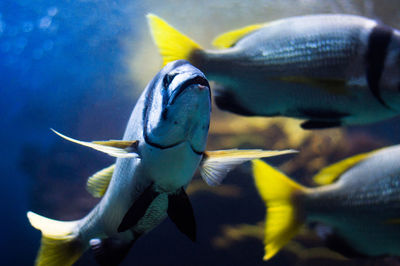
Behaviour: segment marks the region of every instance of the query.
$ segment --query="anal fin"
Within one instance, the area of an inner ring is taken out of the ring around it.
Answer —
[[[191,239],[193,242],[196,241],[196,224],[192,206],[188,197],[184,189],[182,188],[175,193],[168,196],[168,208],[167,212],[170,218],[175,224],[180,231]]]
[[[342,125],[341,121],[324,121],[312,120],[308,120],[299,125],[304,129],[325,129],[329,128],[338,127]]]
[[[119,239],[114,238],[100,239],[91,239],[90,242],[91,250],[93,251],[96,262],[101,266],[110,266],[119,265],[126,256],[130,249],[133,245],[136,239],[129,242],[125,242]]]
[[[155,191],[152,183],[151,185],[147,187],[141,195],[137,198],[133,204],[129,209],[122,220],[122,221],[118,228],[118,232],[123,232],[129,229],[135,225],[136,225],[139,220],[144,216],[148,208],[156,197],[161,193]]]

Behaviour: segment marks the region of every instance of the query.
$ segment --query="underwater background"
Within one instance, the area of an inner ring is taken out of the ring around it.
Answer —
[[[270,0],[171,1],[149,0],[145,1],[125,0],[63,0],[0,0],[0,73],[1,161],[0,196],[1,220],[0,248],[2,265],[32,265],[40,242],[40,232],[30,226],[25,214],[29,210],[54,219],[71,220],[83,217],[98,202],[85,191],[86,178],[111,163],[113,159],[102,154],[64,141],[51,132],[50,127],[75,138],[85,140],[119,139],[122,135],[135,102],[146,84],[161,67],[161,58],[151,39],[145,16],[149,12],[155,13],[195,39],[205,48],[210,48],[212,39],[220,33],[243,26],[297,15],[323,13],[338,13],[357,14],[376,19],[396,28],[400,27],[400,2],[387,0],[366,1]],[[400,265],[396,258],[373,258],[347,259],[325,247],[314,231],[306,229],[269,262],[263,262],[263,224],[265,208],[255,189],[249,171],[249,164],[245,164],[230,173],[223,186],[211,189],[197,175],[188,189],[197,220],[198,238],[196,243],[189,242],[168,219],[136,243],[122,265],[373,265]],[[357,153],[400,143],[400,118],[374,124],[327,130],[305,131],[299,127],[300,121],[286,118],[246,118],[219,111],[214,106],[207,149],[241,148],[298,149],[301,153],[284,162],[267,160],[304,184],[311,185],[310,177],[324,166]],[[94,265],[92,254],[88,251],[76,265]]]

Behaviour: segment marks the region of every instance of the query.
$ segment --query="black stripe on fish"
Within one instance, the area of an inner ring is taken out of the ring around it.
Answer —
[[[256,116],[257,114],[240,105],[238,101],[236,99],[233,93],[230,92],[224,89],[220,89],[222,90],[215,90],[214,92],[214,96],[215,102],[218,108],[222,110],[229,111],[240,115],[247,116]]]
[[[366,68],[367,79],[368,85],[372,93],[379,102],[387,108],[391,109],[384,101],[380,93],[380,82],[382,75],[384,67],[385,60],[387,56],[389,43],[390,43],[393,33],[393,29],[387,25],[377,24],[372,30],[369,37],[368,41],[368,45],[366,55],[366,62],[367,70]]]
[[[162,92],[162,109],[163,107],[162,114],[162,118],[163,120],[167,120],[168,110],[168,102],[169,100],[168,87],[176,76],[179,74],[177,73],[169,73],[165,75],[163,79],[163,82],[162,87],[163,85]]]
[[[94,239],[90,240],[90,245],[96,261],[100,266],[106,266],[119,265],[123,260],[126,256],[136,240],[138,239],[136,235],[135,239],[129,242],[125,242],[119,239],[114,238],[100,239]]]
[[[169,78],[165,78],[168,74],[165,74],[165,72],[161,71],[157,73],[157,74],[151,81],[148,85],[145,90],[147,89],[142,116],[143,126],[144,124],[144,130],[146,130],[148,121],[149,113],[149,107],[152,105],[154,93],[157,86],[165,86],[165,82],[172,82],[172,81],[171,77],[175,77],[176,76],[172,74]],[[170,68],[168,69],[172,70],[182,65],[187,64],[187,61],[181,60],[179,60],[169,64]],[[160,85],[159,80],[160,82],[161,77],[164,73],[164,77],[162,77],[162,84]],[[166,79],[165,81],[163,80]]]
[[[183,187],[175,193],[168,196],[168,208],[167,212],[170,218],[182,233],[189,237],[193,242],[196,241],[196,224],[192,206],[188,197]]]
[[[154,187],[152,183],[151,185],[146,188],[143,192],[135,201],[129,209],[122,220],[122,221],[118,228],[118,232],[123,232],[131,228],[136,225],[139,220],[144,216],[147,210],[153,201],[160,193],[154,190]]]

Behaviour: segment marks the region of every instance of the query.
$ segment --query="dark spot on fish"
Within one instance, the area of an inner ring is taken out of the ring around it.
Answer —
[[[231,92],[224,90],[219,90],[215,91],[214,97],[216,104],[219,108],[223,110],[228,111],[245,116],[254,116],[258,115],[256,114],[244,107],[239,104],[235,97]]]
[[[174,124],[177,125],[178,123],[178,121],[174,121]]]
[[[169,108],[165,107],[162,112],[162,118],[163,120],[167,120],[168,110],[168,109]]]
[[[383,100],[380,94],[380,86],[379,86],[384,67],[385,60],[387,56],[389,43],[390,43],[393,33],[393,29],[387,25],[377,24],[372,30],[369,37],[367,50],[366,55],[366,67],[367,79],[368,85],[372,93],[379,102],[387,108],[391,109]]]
[[[299,117],[306,118],[313,118],[310,120],[339,120],[346,117],[350,115],[349,113],[341,112],[329,109],[298,109]]]

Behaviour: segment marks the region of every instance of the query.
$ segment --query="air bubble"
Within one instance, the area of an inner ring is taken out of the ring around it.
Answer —
[[[45,51],[49,51],[53,49],[54,43],[52,40],[48,40],[44,42],[43,46],[43,50]]]
[[[56,7],[51,7],[49,8],[48,8],[47,12],[48,16],[54,17],[53,16],[57,15],[58,11],[58,8]]]
[[[30,32],[32,31],[34,27],[33,23],[28,21],[28,22],[23,23],[22,28],[23,32]]]
[[[46,17],[41,18],[39,22],[39,28],[44,29],[45,29],[49,28],[52,22],[52,18],[48,16],[44,16]]]

